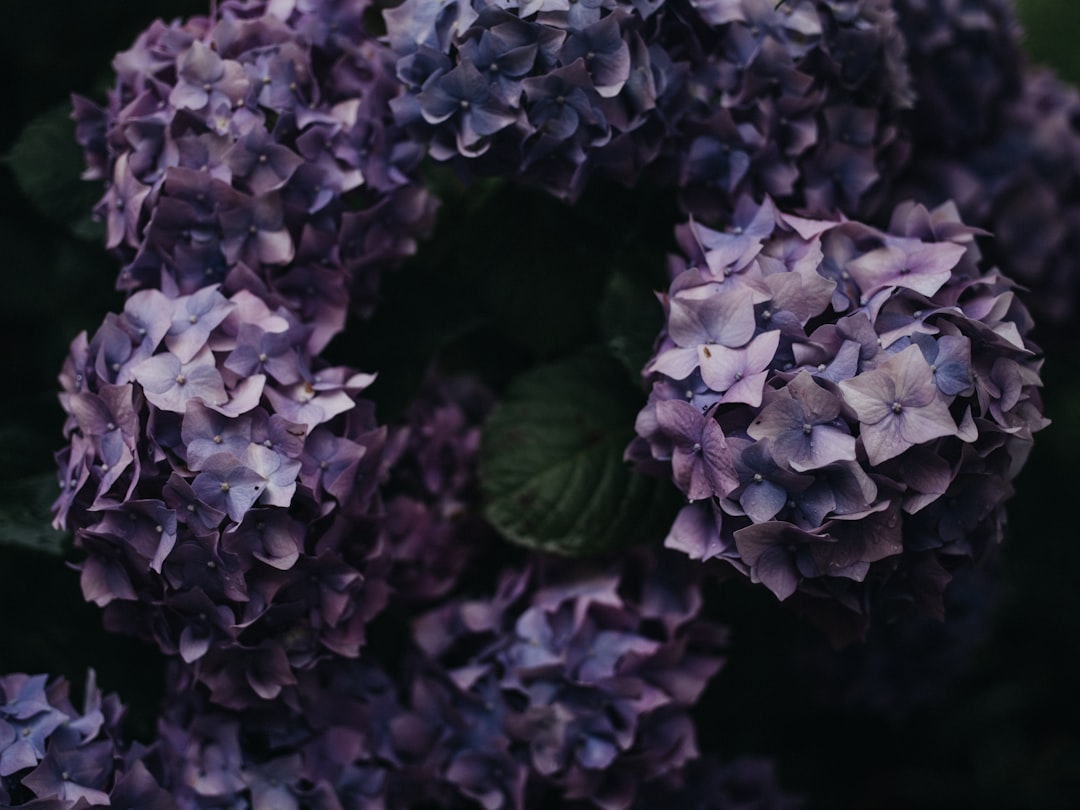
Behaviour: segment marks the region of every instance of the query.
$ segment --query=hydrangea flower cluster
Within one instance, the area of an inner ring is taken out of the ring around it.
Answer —
[[[140,749],[125,750],[119,728],[123,708],[115,694],[102,696],[92,671],[87,680],[82,710],[75,709],[69,697],[69,684],[63,678],[49,682],[45,675],[8,674],[0,677],[0,806],[49,808],[54,810],[101,805],[123,808],[152,807],[167,810],[176,807],[166,791],[162,789],[140,759]]]
[[[313,326],[312,351],[319,351],[344,322],[350,293],[357,308],[371,307],[380,272],[416,250],[416,237],[429,227],[435,201],[414,176],[422,150],[400,135],[389,115],[387,101],[397,93],[397,82],[385,71],[386,48],[368,34],[362,20],[367,0],[335,2],[246,2],[225,0],[214,17],[167,24],[156,22],[113,62],[118,77],[105,110],[82,98],[74,99],[79,140],[87,153],[87,177],[106,181],[108,189],[95,211],[106,222],[106,244],[123,263],[117,286],[128,291],[148,287],[185,295],[215,283],[229,291],[256,290],[273,309],[285,304]]]
[[[851,211],[882,176],[890,174],[904,153],[896,123],[897,113],[911,103],[901,34],[888,3],[842,4],[799,0],[777,4],[763,0],[669,6],[662,2],[498,2],[459,0],[448,3],[408,0],[385,13],[390,46],[398,56],[396,71],[407,92],[391,102],[396,120],[438,160],[464,158],[472,171],[523,179],[565,196],[576,197],[592,169],[599,168],[630,185],[655,161],[663,181],[686,188],[699,212],[705,204],[727,206],[742,192],[766,192],[827,211],[840,204]]]
[[[439,706],[439,715],[416,718],[426,726],[429,742],[423,753],[423,772],[441,772],[455,790],[489,808],[535,806],[543,795],[555,802],[580,801],[608,810],[629,807],[642,784],[673,774],[698,755],[693,725],[687,710],[695,704],[710,677],[720,668],[724,631],[698,617],[701,600],[695,579],[675,561],[647,555],[604,567],[570,566],[541,559],[503,573],[493,599],[457,599],[416,620],[415,642],[440,668],[413,684],[412,708]]]
[[[1080,103],[1075,92],[1046,70],[1030,67],[1021,47],[1022,33],[1008,0],[980,0],[973,2],[904,0],[895,3],[907,46],[919,111],[908,121],[913,140],[912,155],[891,193],[887,205],[913,198],[933,208],[949,200],[956,204],[965,222],[993,234],[981,244],[989,260],[1026,287],[1019,292],[1036,317],[1041,341],[1065,346],[1072,342],[1067,328],[1078,298],[1075,236],[1077,168],[1080,164],[1080,136],[1076,124]]]
[[[692,33],[676,31],[669,48],[676,63],[688,62],[686,110],[673,140],[672,161],[689,210],[697,217],[728,217],[742,195],[769,195],[788,208],[826,215],[838,209],[854,215],[866,209],[908,157],[908,137],[900,126],[901,115],[914,103],[903,38],[891,3],[874,0],[854,3],[811,0],[776,3],[765,0],[691,1],[698,18],[691,23]]]
[[[63,483],[55,520],[75,530],[76,542],[88,555],[81,565],[84,596],[104,608],[111,628],[154,638],[165,652],[182,656],[225,706],[274,697],[295,678],[293,671],[326,654],[357,655],[366,621],[385,603],[386,589],[380,582],[367,583],[362,573],[366,552],[342,541],[350,525],[376,507],[388,430],[374,424],[372,407],[355,397],[374,379],[342,367],[328,367],[307,348],[312,329],[283,307],[274,312],[258,297],[242,290],[226,299],[216,284],[172,299],[156,289],[138,291],[90,337],[76,339],[62,376],[70,446],[59,453]]]
[[[1023,75],[1017,97],[1004,106],[994,138],[969,151],[962,162],[954,154],[928,151],[912,162],[900,189],[932,205],[947,199],[954,200],[966,222],[992,232],[995,238],[987,240],[986,253],[1004,272],[1031,289],[1020,293],[1053,339],[1061,343],[1080,296],[1077,236],[1080,214],[1076,191],[1080,170],[1080,96],[1048,72],[1032,70]]]
[[[1044,426],[1038,393],[1040,360],[1026,336],[1032,323],[1009,282],[996,271],[981,271],[971,229],[961,225],[953,208],[899,207],[887,232],[849,221],[811,220],[782,213],[767,199],[760,205],[744,198],[728,231],[715,231],[693,221],[678,231],[682,255],[671,259],[671,285],[663,300],[667,322],[647,371],[653,381],[651,397],[637,419],[638,437],[627,456],[667,468],[688,500],[665,542],[696,560],[721,560],[785,600],[793,596],[839,637],[866,632],[871,601],[914,602],[937,614],[950,570],[966,559],[980,559],[1003,535],[1002,503],[1038,429]]]

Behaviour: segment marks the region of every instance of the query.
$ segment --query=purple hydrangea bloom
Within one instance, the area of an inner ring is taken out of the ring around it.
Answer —
[[[62,380],[70,446],[61,455],[63,489],[56,506],[56,524],[75,530],[76,544],[87,555],[81,566],[84,596],[104,608],[111,628],[153,637],[165,652],[180,655],[223,703],[236,706],[277,697],[301,669],[328,655],[357,655],[364,638],[364,625],[386,604],[386,585],[363,576],[378,542],[361,536],[360,523],[381,510],[379,491],[389,459],[386,429],[374,424],[372,407],[357,397],[374,377],[328,366],[308,349],[309,330],[284,305],[273,311],[253,293],[223,294],[213,285],[174,299],[152,289],[134,294],[124,312],[109,317],[97,336],[77,339]],[[312,478],[310,467],[340,456],[351,461],[328,478]],[[90,349],[111,340],[105,378]]]
[[[1050,73],[1031,69],[1020,74],[1017,93],[995,105],[996,125],[979,144],[950,150],[947,144],[932,144],[914,155],[897,192],[935,206],[948,198],[954,200],[965,222],[995,234],[982,246],[989,259],[1027,288],[1018,291],[1043,327],[1045,340],[1070,345],[1068,323],[1077,306],[1076,237],[1077,206],[1074,201],[1074,184],[1080,159],[1080,135],[1076,123],[1080,97]]]
[[[678,73],[658,42],[663,27],[682,27],[673,17],[663,21],[655,6],[627,2],[539,3],[496,3],[485,0],[462,0],[443,7],[420,0],[410,0],[384,13],[389,46],[397,55],[397,73],[407,91],[392,103],[397,121],[438,160],[455,160],[480,174],[519,177],[564,197],[577,197],[593,167],[602,166],[625,182],[634,182],[643,167],[656,158],[668,108],[674,116]]]
[[[404,192],[423,210],[420,216],[393,207],[365,221],[366,238],[386,246],[382,256],[341,256],[337,268],[344,290],[355,284],[360,309],[368,307],[380,272],[415,250],[415,237],[428,228],[435,205],[414,179],[420,152],[409,145],[391,119],[387,104],[401,89],[387,74],[389,52],[369,33],[363,19],[367,3],[253,3],[228,0],[217,5],[215,17],[155,24],[113,62],[118,77],[104,110],[84,99],[75,100],[75,114],[91,177],[108,180],[109,186],[96,211],[107,223],[107,245],[124,264],[117,284],[124,289],[155,288],[189,294],[218,281],[231,291],[252,285],[242,280],[250,272],[272,287],[280,268],[304,270],[326,258],[302,252],[301,243],[313,229],[332,245],[343,237],[347,215],[364,212],[353,192],[363,189],[372,207]],[[303,288],[278,289],[273,304],[301,310],[306,304]],[[374,136],[378,149],[363,146]]]
[[[544,793],[605,808],[628,806],[640,785],[670,775],[698,754],[687,711],[720,665],[721,630],[695,617],[701,601],[692,577],[675,558],[636,555],[611,566],[575,566],[538,560],[523,569],[505,572],[491,600],[456,599],[417,620],[414,637],[429,660],[447,668],[426,675],[412,701],[413,712],[422,713],[429,689],[450,697],[452,711],[439,713],[423,748],[423,767],[466,796],[484,796],[485,807],[524,808],[521,794]]]
[[[671,261],[671,286],[663,301],[669,322],[646,369],[653,391],[637,422],[639,436],[626,453],[649,470],[663,462],[688,500],[665,543],[699,560],[719,559],[818,617],[838,638],[865,632],[872,603],[916,601],[930,613],[940,612],[943,585],[964,560],[979,559],[1002,537],[1001,505],[1034,433],[1047,423],[1041,415],[1038,350],[1025,338],[1032,324],[1011,286],[996,270],[981,271],[972,229],[962,225],[951,207],[898,206],[887,232],[849,221],[817,221],[782,214],[767,199],[751,219],[757,223],[752,240],[742,228],[728,234],[691,222],[678,235],[688,257]],[[753,397],[741,393],[751,381]],[[792,290],[817,290],[808,297]]]
[[[770,195],[790,209],[825,215],[839,209],[855,215],[886,186],[906,156],[906,136],[900,124],[914,97],[904,55],[904,43],[895,13],[888,3],[841,4],[806,0],[778,3],[759,0],[691,3],[705,25],[672,32],[671,39],[662,39],[674,59],[687,59],[686,102],[675,136],[664,147],[690,210],[703,217],[729,213],[743,195]]]

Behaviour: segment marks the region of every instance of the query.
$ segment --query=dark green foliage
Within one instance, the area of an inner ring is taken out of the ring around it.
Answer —
[[[579,555],[603,552],[647,540],[659,542],[673,518],[679,500],[667,482],[631,472],[621,458],[633,434],[633,420],[640,403],[617,362],[599,352],[589,352],[560,363],[531,370],[515,380],[486,423],[480,457],[481,486],[486,500],[486,516],[505,536],[525,546],[562,554]]]
[[[101,223],[93,218],[91,212],[102,190],[99,184],[86,182],[80,179],[83,166],[82,150],[75,142],[75,126],[70,117],[70,105],[65,102],[30,122],[4,159],[14,174],[25,196],[41,214],[78,237],[90,240],[100,240],[104,234]]]

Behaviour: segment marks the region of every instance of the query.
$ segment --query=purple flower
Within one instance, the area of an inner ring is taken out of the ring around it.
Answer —
[[[269,134],[263,129],[256,129],[236,141],[223,157],[224,162],[228,167],[233,178],[241,180],[243,188],[257,197],[282,189],[304,162],[303,158],[288,148],[274,142]]]
[[[719,424],[710,416],[704,415],[694,406],[679,400],[669,400],[657,404],[657,420],[660,428],[673,439],[672,468],[676,483],[691,501],[727,495],[737,486],[732,457]]]
[[[836,461],[855,461],[855,438],[848,433],[839,418],[842,406],[842,400],[815,382],[811,376],[803,370],[786,387],[768,390],[765,406],[747,429],[748,436],[756,440],[767,439],[774,458],[780,463],[788,463],[793,470],[800,472],[824,467]]]
[[[984,538],[1001,535],[1000,505],[1009,487],[998,487],[1013,474],[1004,450],[995,472],[974,448],[1027,441],[1045,422],[1038,414],[1038,360],[1026,337],[1031,322],[1000,273],[979,271],[973,233],[948,205],[931,211],[914,204],[897,206],[888,232],[852,221],[819,221],[782,213],[768,199],[758,206],[745,198],[736,207],[728,232],[691,224],[676,232],[683,255],[670,260],[670,289],[660,298],[668,321],[644,373],[652,382],[649,400],[636,421],[638,436],[625,454],[645,471],[669,475],[689,497],[719,497],[712,505],[694,504],[681,510],[664,543],[696,560],[718,559],[821,619],[839,640],[864,633],[876,595],[910,590],[907,599],[933,612],[940,608],[944,581],[906,551],[944,549],[938,533],[947,529],[954,552],[947,564],[985,554]],[[708,481],[703,423],[721,430],[736,483],[721,490]],[[959,526],[946,521],[944,503],[961,494],[976,500],[983,492],[986,508],[968,514]],[[843,601],[838,614],[823,606]]]
[[[178,107],[197,111],[218,106],[222,101],[231,106],[244,97],[250,85],[241,65],[235,61],[223,59],[209,46],[196,39],[180,59],[177,66],[180,80],[169,96],[169,101]]]
[[[567,799],[587,799],[604,807],[607,775],[618,769],[631,784],[673,772],[695,750],[692,728],[681,709],[696,700],[719,663],[714,654],[718,630],[692,618],[698,597],[682,571],[668,571],[650,556],[628,559],[608,569],[553,565],[506,572],[489,601],[456,600],[418,620],[416,638],[432,661],[459,661],[436,681],[455,698],[457,712],[438,715],[433,728],[438,757],[426,761],[463,763],[446,771],[446,779],[471,796],[481,783],[485,797],[501,777],[532,791],[546,789]],[[627,587],[629,573],[642,577],[641,587]],[[472,714],[472,705],[484,706],[481,717]],[[671,724],[679,729],[671,735],[661,732]],[[647,622],[656,630],[642,633]]]
[[[464,62],[448,72],[433,76],[427,80],[417,98],[424,120],[431,124],[438,124],[452,119],[455,125],[457,148],[465,155],[481,154],[487,148],[485,139],[514,123],[517,117],[492,91],[489,81],[470,62]]]
[[[629,77],[631,63],[629,46],[620,33],[619,14],[609,14],[594,23],[570,34],[559,52],[559,59],[567,66],[581,59],[596,91],[601,97],[610,98],[618,95]]]
[[[210,334],[227,316],[234,306],[221,295],[214,286],[208,286],[189,296],[184,296],[175,300],[171,326],[165,337],[165,343],[170,352],[183,363],[189,362],[207,344]]]
[[[192,490],[201,501],[214,508],[224,512],[235,522],[239,523],[245,514],[262,494],[266,486],[266,479],[260,473],[245,466],[238,458],[227,453],[221,453],[207,458],[200,472],[191,483]]]
[[[203,347],[186,362],[170,352],[159,354],[142,362],[133,369],[133,376],[142,387],[147,399],[156,407],[178,413],[184,413],[189,402],[200,402],[212,406],[223,406],[229,399],[220,373],[215,366],[212,354],[207,348]]]
[[[875,368],[839,383],[845,401],[855,412],[860,422],[860,439],[867,452],[870,463],[875,466],[902,453],[913,446],[925,444],[936,438],[955,434],[957,429],[946,403],[939,397],[933,374],[918,347],[909,347]]]

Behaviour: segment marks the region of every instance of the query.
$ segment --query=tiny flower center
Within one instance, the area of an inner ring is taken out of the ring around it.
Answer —
[[[802,432],[806,435],[810,435],[812,432],[812,425],[809,423],[804,423],[802,427]]]
[[[902,405],[899,401],[894,401],[891,407],[892,411],[897,414],[901,413],[902,409]]]

